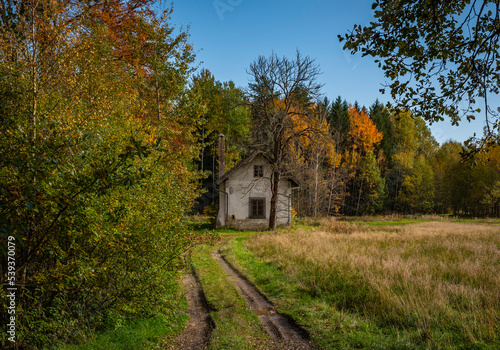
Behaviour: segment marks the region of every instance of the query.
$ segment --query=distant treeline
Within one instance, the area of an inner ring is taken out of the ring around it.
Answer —
[[[484,216],[500,216],[500,148],[496,146],[485,148],[471,158],[469,146],[451,140],[439,145],[432,135],[424,120],[407,112],[394,110],[376,100],[369,108],[349,103],[338,96],[333,102],[327,98],[314,103],[302,113],[295,114],[293,126],[295,130],[314,130],[292,139],[286,161],[287,168],[300,182],[300,191],[296,193],[293,203],[294,209],[299,216],[358,215],[382,212],[411,213],[429,213]],[[198,210],[218,199],[213,183],[217,168],[217,135],[221,132],[226,134],[229,159],[227,169],[255,146],[259,127],[252,115],[252,101],[245,101],[244,91],[236,88],[230,83],[218,83],[207,70],[195,78],[195,86],[211,87],[212,94],[205,93],[207,111],[202,136],[202,156],[198,166],[209,174],[204,183],[205,195],[198,200]],[[222,103],[224,96],[240,99]]]

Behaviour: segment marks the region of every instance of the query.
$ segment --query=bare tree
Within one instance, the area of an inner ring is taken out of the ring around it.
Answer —
[[[321,86],[315,81],[320,72],[318,65],[309,56],[303,57],[298,50],[295,59],[289,59],[285,57],[280,58],[274,53],[268,58],[260,56],[251,64],[248,73],[251,77],[248,90],[248,97],[252,105],[252,116],[255,128],[254,133],[255,145],[267,154],[273,168],[271,179],[271,189],[272,195],[271,200],[269,222],[269,229],[273,231],[276,227],[279,186],[290,143],[296,135],[294,124],[295,117],[301,117],[307,114],[302,115],[305,108],[313,104],[319,98]],[[300,130],[301,134],[311,130]]]

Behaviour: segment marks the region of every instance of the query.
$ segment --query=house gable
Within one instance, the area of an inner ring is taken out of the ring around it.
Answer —
[[[271,163],[270,159],[266,155],[266,154],[259,150],[254,150],[250,155],[243,159],[216,181],[216,185],[219,185],[225,181],[230,177],[236,172],[238,172],[241,168],[245,168],[248,164],[253,163],[255,158],[261,158],[258,163],[263,166],[267,166],[271,169]],[[292,187],[298,187],[299,185],[297,180],[286,170],[282,176],[292,182]],[[270,177],[270,174],[267,175]]]
[[[222,176],[216,183],[219,187],[220,192],[218,223],[221,226],[229,226],[241,229],[267,229],[270,212],[271,190],[271,184],[270,180],[272,173],[272,167],[267,157],[261,151],[255,151]],[[292,188],[297,187],[297,182],[287,176],[283,176],[283,180],[280,183],[280,189],[278,199],[278,224],[282,225],[290,223],[291,217],[291,202]]]

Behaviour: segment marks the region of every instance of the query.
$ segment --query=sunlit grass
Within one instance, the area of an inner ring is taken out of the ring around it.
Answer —
[[[321,222],[317,230],[296,230],[289,233],[273,233],[256,236],[248,240],[247,247],[265,262],[277,267],[301,291],[314,298],[320,299],[337,310],[361,316],[379,326],[402,330],[412,333],[417,342],[425,347],[442,348],[458,346],[470,346],[490,347],[499,342],[500,306],[500,230],[497,226],[455,223],[445,220],[439,222],[425,222],[400,226],[369,227],[347,222]]]
[[[257,316],[247,308],[245,300],[237,290],[218,264],[210,255],[216,247],[203,245],[197,248],[197,250],[193,257],[193,266],[199,278],[206,299],[212,310],[210,313],[214,323],[214,328],[207,348],[216,350],[223,349],[233,350],[242,349],[270,349],[270,340],[263,328]]]

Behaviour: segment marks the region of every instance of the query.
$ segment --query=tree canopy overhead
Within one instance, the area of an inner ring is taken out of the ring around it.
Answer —
[[[340,41],[345,41],[344,48],[354,53],[358,52],[375,57],[377,62],[391,82],[386,86],[400,107],[407,109],[431,122],[442,120],[447,115],[455,126],[464,117],[474,119],[474,114],[484,113],[488,135],[499,129],[498,121],[499,111],[488,103],[488,97],[499,92],[500,82],[500,0],[472,0],[449,1],[427,0],[377,0],[371,5],[376,19],[367,26],[355,25],[353,29],[343,36],[339,35]]]

